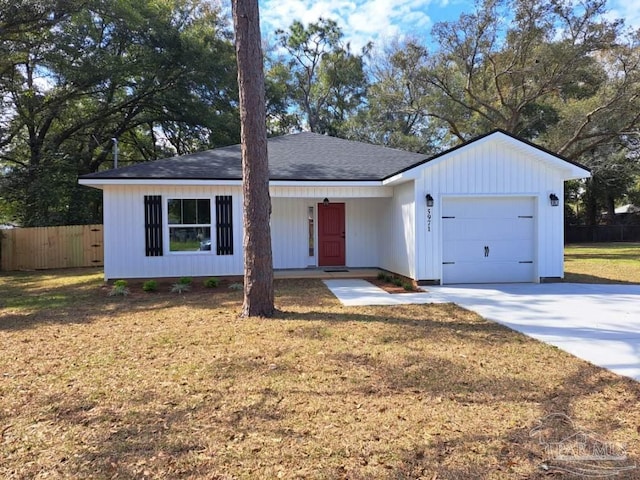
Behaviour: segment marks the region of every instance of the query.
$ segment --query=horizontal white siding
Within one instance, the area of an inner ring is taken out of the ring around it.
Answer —
[[[421,280],[440,280],[442,275],[442,249],[441,208],[443,200],[446,196],[467,197],[472,201],[474,197],[487,196],[521,197],[525,196],[534,197],[537,211],[535,244],[537,249],[536,277],[563,277],[563,206],[550,207],[548,195],[554,192],[563,202],[563,171],[522,151],[507,150],[496,142],[487,142],[472,148],[454,152],[441,161],[426,166],[416,181],[417,213],[416,227],[418,231],[417,277]],[[431,230],[427,227],[428,215],[425,199],[427,192],[434,197],[434,205],[431,209]]]
[[[339,197],[340,199],[351,198],[370,198],[391,197],[393,194],[393,188],[389,187],[375,186],[364,186],[360,187],[354,186],[334,186],[330,187],[326,186],[293,187],[285,186],[270,186],[270,193],[272,198],[282,197],[297,198],[322,199],[327,198],[331,201],[337,202]]]
[[[415,278],[416,253],[415,206],[414,182],[410,181],[394,187],[394,196],[384,209],[379,212],[383,227],[380,230],[380,267],[395,273]]]

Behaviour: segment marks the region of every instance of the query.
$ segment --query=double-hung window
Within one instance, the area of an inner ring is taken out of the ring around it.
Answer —
[[[211,203],[210,199],[168,199],[169,248],[169,252],[201,251],[211,250]]]

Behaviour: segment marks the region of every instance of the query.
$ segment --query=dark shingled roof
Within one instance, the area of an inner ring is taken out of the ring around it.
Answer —
[[[426,160],[425,155],[326,136],[307,132],[276,137],[268,139],[270,180],[333,181],[356,180],[354,181],[381,180]],[[83,179],[159,179],[238,180],[242,178],[240,144],[207,151],[158,160],[95,173],[82,176]]]

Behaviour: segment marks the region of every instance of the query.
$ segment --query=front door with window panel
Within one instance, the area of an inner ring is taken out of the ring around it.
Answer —
[[[318,206],[318,266],[345,266],[345,203],[330,203],[326,206],[321,203]]]

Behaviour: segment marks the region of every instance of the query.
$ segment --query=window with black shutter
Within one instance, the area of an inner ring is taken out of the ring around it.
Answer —
[[[145,219],[145,252],[146,256],[163,256],[162,230],[162,198],[158,195],[150,195],[144,197]]]
[[[169,229],[169,252],[177,252],[211,251],[211,204],[210,199],[191,199],[169,198],[167,202],[167,210]]]
[[[216,196],[215,200],[216,208],[216,225],[217,255],[233,255],[233,229],[232,206],[232,196]]]

